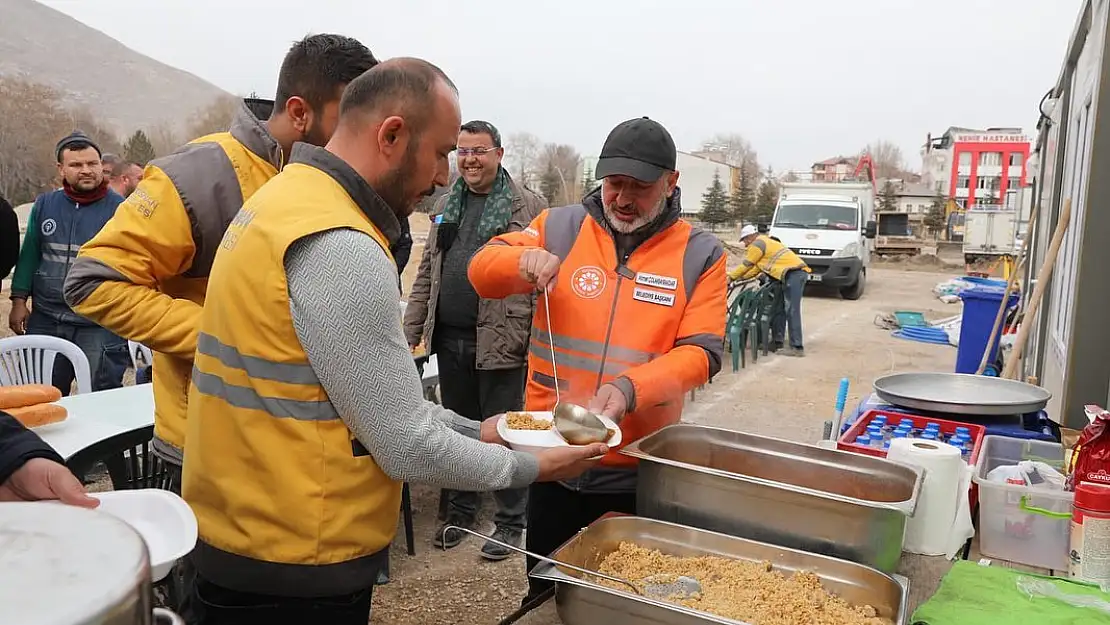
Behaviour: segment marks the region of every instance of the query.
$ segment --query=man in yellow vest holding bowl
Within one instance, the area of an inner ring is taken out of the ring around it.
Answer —
[[[352,80],[341,99],[339,127],[324,148],[297,143],[286,168],[246,202],[226,233],[214,261],[198,338],[215,348],[196,354],[189,408],[183,494],[198,518],[199,541],[192,555],[198,574],[192,593],[201,625],[232,623],[316,623],[364,625],[368,622],[372,587],[397,528],[402,481],[422,482],[459,490],[490,491],[577,476],[608,450],[604,445],[568,447],[531,455],[500,446],[493,418],[479,425],[425,400],[401,326],[399,280],[389,249],[401,234],[400,223],[434,187],[448,184],[448,156],[455,147],[461,122],[457,90],[441,69],[419,59],[392,59]]]

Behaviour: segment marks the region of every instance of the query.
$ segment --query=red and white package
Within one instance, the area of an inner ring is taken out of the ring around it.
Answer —
[[[1069,457],[1068,468],[1067,490],[1072,491],[1079,482],[1087,482],[1110,485],[1110,412],[1098,405],[1086,405],[1085,410],[1090,422],[1083,430]]]

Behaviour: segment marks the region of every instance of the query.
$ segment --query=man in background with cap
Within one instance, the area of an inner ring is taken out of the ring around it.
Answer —
[[[675,143],[662,125],[645,117],[626,121],[609,133],[595,169],[602,186],[586,196],[581,204],[547,210],[522,231],[498,235],[476,253],[469,266],[469,277],[480,298],[499,298],[538,291],[550,301],[536,306],[530,345],[525,410],[550,411],[558,400],[585,406],[620,423],[622,446],[680,420],[685,393],[705,383],[721,369],[726,311],[726,257],[718,238],[682,220],[674,192],[678,179]],[[575,480],[530,486],[526,544],[532,552],[547,554],[606,512],[636,513],[637,461],[612,449],[596,466]],[[528,603],[551,584],[541,580],[529,579]]]
[[[547,207],[544,199],[513,180],[501,164],[504,152],[499,131],[489,122],[474,120],[461,125],[456,152],[460,174],[448,193],[439,197],[431,212],[442,217],[430,228],[419,270],[405,311],[404,328],[409,345],[414,350],[424,341],[430,353],[436,353],[443,406],[477,422],[504,412],[521,409],[527,368],[526,361],[533,305],[531,292],[500,299],[480,299],[467,277],[467,266],[474,253],[495,235],[522,230]],[[494,540],[519,546],[525,525],[526,488],[495,491]],[[478,492],[447,491],[448,507],[446,522],[435,534],[433,545],[449,549],[460,543],[466,534],[446,526],[470,527],[475,523],[480,502]],[[490,541],[480,550],[483,558],[496,561],[508,558],[512,552]]]
[[[55,153],[64,188],[41,194],[35,201],[29,215],[27,229],[12,282],[12,308],[9,319],[10,328],[17,334],[38,334],[58,337],[77,344],[89,359],[93,391],[120,387],[126,366],[127,348],[123,339],[73,311],[64,300],[63,285],[81,246],[96,235],[114,214],[123,198],[109,188],[108,180],[103,176],[100,150],[90,137],[78,130],[58,142]],[[55,358],[52,383],[67,396],[75,376],[71,363],[65,358]]]
[[[785,303],[784,310],[777,311],[772,318],[772,348],[786,356],[804,357],[803,335],[800,309],[804,288],[811,270],[802,259],[777,239],[759,233],[754,225],[746,225],[741,229],[740,238],[746,247],[745,256],[740,266],[729,273],[730,280],[748,280],[763,274],[781,284]],[[782,351],[787,325],[789,329],[790,349]]]

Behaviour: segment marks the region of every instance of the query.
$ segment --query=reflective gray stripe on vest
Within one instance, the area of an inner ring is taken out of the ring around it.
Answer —
[[[698,280],[708,270],[724,255],[724,250],[718,238],[714,235],[699,228],[692,228],[689,235],[683,258],[683,278],[687,302],[691,299],[693,292]]]
[[[764,239],[758,238],[753,241],[752,246],[758,249],[765,254],[766,252],[766,242]]]
[[[242,191],[234,165],[220,144],[212,142],[188,144],[178,152],[150,163],[164,171],[174,185],[189,218],[195,249],[192,264],[184,275],[192,278],[208,276],[217,250],[225,231],[244,202]]]
[[[548,209],[544,224],[544,248],[562,260],[566,259],[580,231],[588,211],[582,204]]]
[[[75,257],[80,249],[80,245],[57,243],[51,243],[47,242],[42,244],[42,248],[60,254],[64,254]]]
[[[613,358],[634,364],[644,364],[659,356],[659,354],[618,346],[610,344],[606,355],[604,343],[555,333],[552,337],[555,347],[562,349],[586,353],[601,358],[603,354]],[[548,332],[533,325],[531,338],[546,347],[548,343]]]
[[[197,341],[197,353],[216,358],[227,367],[245,371],[249,377],[293,384],[312,385],[320,385],[319,379],[310,364],[290,363],[280,363],[253,356],[244,355],[232,346],[222,343],[214,336],[204,333],[199,333]]]
[[[338,419],[338,414],[330,401],[306,401],[264,396],[259,394],[253,388],[229,384],[216,375],[203,372],[194,366],[192,374],[192,382],[197,391],[205,395],[218,398],[235,407],[244,409],[259,410],[277,418],[290,418],[301,421],[324,421]]]
[[[784,256],[790,250],[785,246],[779,250],[767,261],[767,265],[769,269],[774,266],[776,262]]]
[[[600,360],[596,360],[589,357],[568,354],[556,352],[557,366],[562,367],[569,367],[596,374],[601,364]],[[551,363],[551,355],[548,346],[535,341],[530,341],[529,353],[545,362]],[[608,375],[619,375],[631,367],[622,363],[606,360],[602,373]]]

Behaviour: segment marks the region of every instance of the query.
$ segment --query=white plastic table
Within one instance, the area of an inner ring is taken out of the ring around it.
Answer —
[[[37,428],[35,432],[67,461],[75,454],[95,444],[117,435],[154,425],[154,403],[151,383],[115,389],[69,396],[56,402],[67,409],[69,415],[65,421]]]

